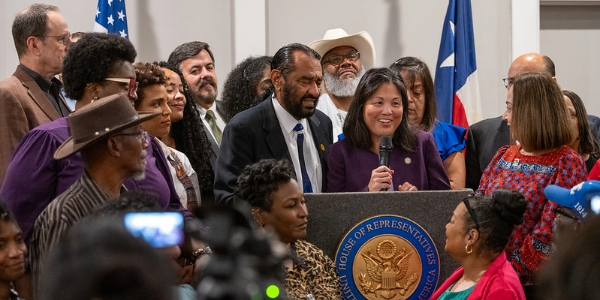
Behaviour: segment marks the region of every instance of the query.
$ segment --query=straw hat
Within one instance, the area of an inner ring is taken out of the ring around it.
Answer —
[[[361,61],[367,70],[374,67],[375,63],[375,51],[373,41],[369,33],[365,31],[362,31],[353,35],[349,35],[341,28],[327,30],[322,40],[318,40],[311,42],[308,46],[315,50],[317,52],[323,57],[327,52],[334,48],[341,46],[350,46],[355,48],[360,54]]]
[[[124,93],[120,93],[99,99],[77,110],[68,116],[68,120],[71,136],[58,148],[54,154],[54,159],[58,160],[66,157],[76,152],[98,140],[104,137],[113,135],[128,128],[158,116],[160,113],[141,112],[138,114],[131,103],[129,99]]]

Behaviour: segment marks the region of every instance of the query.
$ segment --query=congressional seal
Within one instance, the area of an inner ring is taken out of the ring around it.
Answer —
[[[371,300],[380,299],[400,300],[409,299],[429,299],[436,287],[439,279],[440,265],[439,255],[433,240],[423,228],[412,220],[400,216],[390,215],[380,215],[362,221],[354,226],[345,236],[338,248],[335,262],[339,273],[342,290],[345,299],[367,299]]]

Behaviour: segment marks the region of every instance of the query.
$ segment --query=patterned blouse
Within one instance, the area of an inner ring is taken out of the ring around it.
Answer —
[[[491,197],[497,189],[515,190],[521,192],[527,200],[528,206],[523,223],[515,228],[512,233],[506,250],[510,261],[517,271],[523,284],[528,285],[534,282],[533,274],[551,252],[552,230],[556,205],[545,197],[544,190],[550,184],[568,188],[586,180],[586,167],[581,157],[569,147],[565,146],[558,150],[541,156],[528,156],[520,153],[521,145],[502,147],[484,172],[478,191],[486,196]]]
[[[290,300],[305,299],[311,293],[315,300],[342,299],[339,277],[333,261],[314,245],[302,240],[299,240],[291,245],[292,251],[292,255],[295,256],[293,269],[288,269],[285,280],[286,290]]]

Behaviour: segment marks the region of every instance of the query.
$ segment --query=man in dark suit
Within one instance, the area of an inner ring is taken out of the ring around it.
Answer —
[[[70,46],[70,34],[66,20],[58,11],[56,6],[41,4],[33,4],[17,15],[13,21],[12,33],[20,64],[12,76],[0,82],[0,100],[2,104],[0,111],[0,183],[2,182],[13,153],[23,136],[36,126],[44,124],[69,114],[70,110],[60,92],[62,84],[55,76],[61,72],[63,60]]]
[[[316,109],[323,75],[319,53],[303,44],[290,44],[279,49],[273,58],[271,66],[271,77],[275,90],[273,95],[258,105],[237,115],[230,121],[225,129],[215,172],[215,197],[220,204],[232,204],[237,178],[245,166],[265,158],[288,159],[293,163],[298,183],[303,186],[304,192],[325,192],[327,188],[327,168],[325,151],[332,142],[332,122],[326,115]]]
[[[485,169],[493,159],[497,151],[503,146],[511,144],[510,130],[505,119],[503,121],[503,115],[495,118],[487,119],[472,125],[468,130],[466,157],[465,158],[467,175],[466,178],[466,187],[477,190],[481,178]],[[514,60],[509,69],[508,78],[503,79],[506,89],[510,88],[515,77],[528,73],[543,73],[549,75],[556,81],[556,75],[554,62],[548,56],[544,56],[538,53],[529,53],[520,56]],[[597,117],[593,116],[588,116],[592,132],[596,138],[598,129],[594,122]]]

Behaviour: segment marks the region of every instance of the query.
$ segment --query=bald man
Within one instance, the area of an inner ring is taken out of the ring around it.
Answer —
[[[510,131],[506,121],[502,120],[502,116],[494,118],[487,119],[472,125],[469,130],[467,139],[466,162],[467,175],[466,178],[466,187],[477,190],[483,172],[495,155],[498,149],[511,143],[510,136]],[[528,73],[544,73],[550,75],[556,82],[554,62],[548,56],[544,56],[538,53],[530,53],[520,56],[514,60],[509,69],[507,78],[503,79],[505,87],[509,89],[515,77]],[[591,126],[595,137],[597,137],[597,130],[596,126]],[[593,116],[587,116],[593,125],[593,118],[598,118]]]

